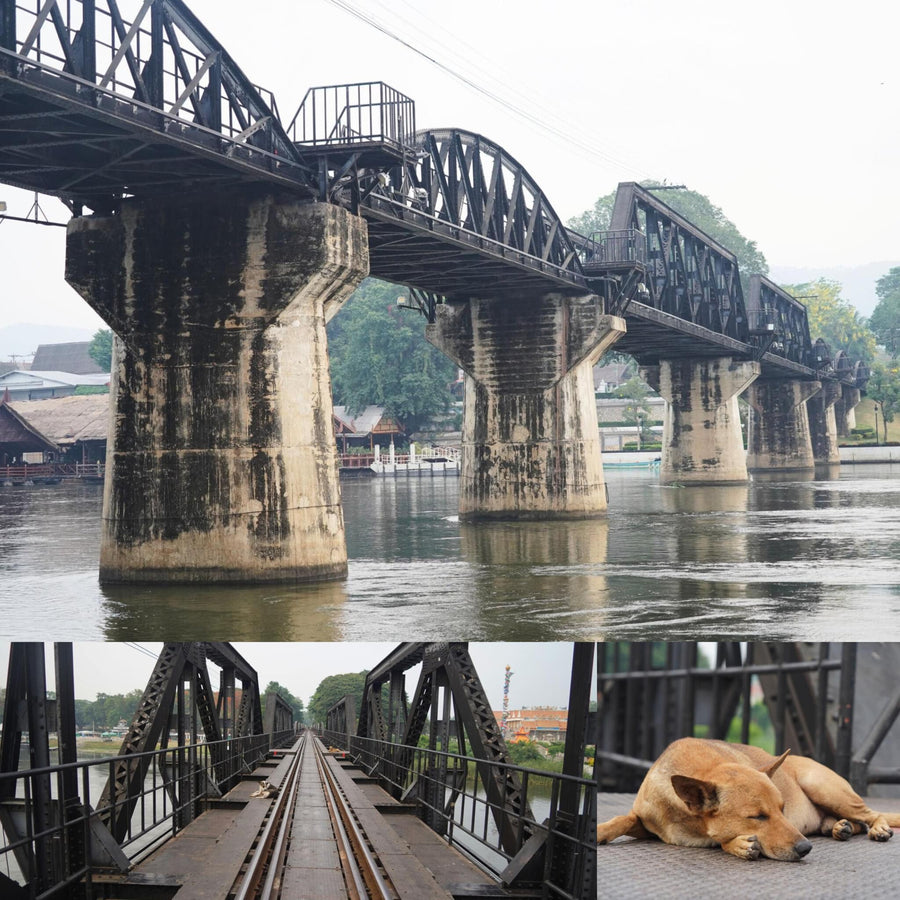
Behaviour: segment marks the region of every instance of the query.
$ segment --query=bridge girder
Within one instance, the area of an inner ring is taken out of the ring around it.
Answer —
[[[264,97],[181,0],[145,0],[131,23],[124,19],[117,0],[87,0],[74,4],[43,4],[39,12],[26,11],[13,0],[0,0],[0,181],[57,196],[73,205],[108,211],[124,196],[183,191],[187,185],[215,190],[252,179],[279,185],[312,198],[315,174],[304,165],[280,123],[273,96]]]
[[[217,190],[250,183],[285,189],[300,197],[345,205],[368,220],[372,275],[410,287],[411,301],[433,322],[436,303],[477,297],[507,299],[550,291],[600,294],[610,314],[627,305],[628,333],[617,347],[650,366],[665,358],[727,355],[760,360],[764,377],[832,379],[864,389],[869,370],[847,360],[839,368],[818,358],[821,346],[802,348],[803,313],[771,283],[763,283],[760,313],[773,310],[776,329],[753,332],[734,255],[638,184],[620,184],[611,225],[619,234],[635,231],[644,239],[639,261],[598,262],[586,248],[591,242],[567,231],[532,176],[504,149],[484,136],[458,129],[415,130],[414,102],[381,83],[310,89],[333,105],[324,140],[297,132],[297,117],[288,132],[282,125],[273,96],[252,84],[225,50],[181,0],[144,0],[129,23],[115,0],[36,4],[33,11],[12,0],[0,0],[0,182],[61,197],[76,213],[84,206],[99,212],[113,212],[123,197]],[[368,89],[371,101],[352,100]],[[359,134],[364,118],[373,134]]]
[[[97,814],[119,842],[127,833],[132,814],[141,796],[141,788],[152,761],[148,751],[167,746],[173,709],[180,746],[188,736],[194,738],[194,723],[199,719],[207,743],[218,742],[223,735],[206,664],[209,659],[237,674],[244,686],[241,707],[247,711],[237,716],[233,737],[262,733],[258,675],[228,644],[195,642],[191,643],[166,643],[161,651],[120,749],[118,757],[98,803]],[[212,755],[213,767],[219,767],[221,752],[217,748]],[[189,679],[190,689],[185,697],[184,684]],[[171,794],[176,788],[171,782],[166,785]],[[192,731],[189,736],[185,730],[185,725]]]
[[[576,247],[545,194],[524,168],[506,150],[484,136],[459,129],[436,129],[417,132],[414,145],[398,164],[388,168],[389,182],[375,186],[360,199],[359,211],[368,221],[372,275],[456,300],[472,297],[509,297],[550,288],[587,292]]]

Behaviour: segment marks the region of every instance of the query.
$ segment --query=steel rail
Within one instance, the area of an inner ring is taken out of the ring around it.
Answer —
[[[271,861],[279,857],[283,858],[287,833],[290,829],[293,817],[285,813],[295,805],[304,746],[308,738],[306,732],[289,768],[285,782],[289,787],[286,791],[284,783],[279,791],[278,797],[246,870],[240,886],[234,896],[234,900],[247,900],[251,898],[271,896],[275,876],[280,873],[280,866],[271,866]],[[265,874],[266,879],[261,893],[259,886]]]
[[[374,900],[399,900],[399,896],[380,873],[377,860],[367,844],[364,833],[353,817],[351,808],[342,794],[336,781],[325,761],[325,755],[320,745],[315,741],[314,746],[317,763],[336,834],[340,834],[340,841],[343,847],[342,859],[346,858],[353,875],[355,887],[359,890],[358,876],[364,880],[361,897],[368,897]]]

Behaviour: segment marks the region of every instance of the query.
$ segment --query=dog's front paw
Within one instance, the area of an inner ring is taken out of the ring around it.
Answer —
[[[743,859],[754,860],[758,858],[761,854],[761,848],[756,835],[740,835],[721,845],[729,853]]]
[[[868,828],[868,835],[870,839],[880,842],[884,842],[891,839],[893,832],[890,826],[882,819],[878,819]]]
[[[845,819],[841,819],[834,823],[831,833],[834,840],[844,841],[848,840],[855,833],[854,828],[851,822]]]

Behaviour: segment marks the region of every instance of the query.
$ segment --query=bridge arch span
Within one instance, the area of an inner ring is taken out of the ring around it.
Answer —
[[[377,186],[361,201],[360,212],[369,222],[373,275],[449,297],[498,295],[535,288],[535,274],[543,275],[558,286],[584,292],[586,288],[578,254],[570,236],[545,193],[530,174],[507,150],[485,136],[458,128],[442,128],[416,131],[412,152],[388,171],[389,183]],[[433,253],[439,248],[448,264],[443,272],[434,272]]]

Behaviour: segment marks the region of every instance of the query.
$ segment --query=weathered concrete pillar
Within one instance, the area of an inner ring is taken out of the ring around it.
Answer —
[[[855,408],[861,402],[861,389],[840,384],[841,394],[834,406],[835,420],[837,434],[841,437],[850,438],[851,429],[856,428]]]
[[[114,356],[111,443],[108,448],[100,568],[102,582],[282,582],[338,578],[346,574],[346,550],[333,431],[325,323],[369,270],[365,223],[340,209],[262,193],[232,192],[125,203],[117,216],[73,219],[68,229],[66,278],[118,334]]]
[[[749,361],[736,361],[729,357],[712,358],[661,360],[657,373],[647,370],[647,377],[667,402],[664,424],[660,480],[664,483],[689,483],[698,484],[746,482],[748,477],[737,397],[760,375],[760,363]]]
[[[820,390],[820,382],[780,379],[767,379],[753,383],[747,392],[747,398],[751,411],[748,439],[747,467],[749,471],[813,469],[815,465],[806,406],[806,401]]]
[[[461,519],[590,517],[604,513],[607,507],[592,377],[592,364],[625,333],[624,320],[603,314],[600,300],[592,295],[572,297],[557,293],[509,301],[473,299],[467,303],[439,306],[437,321],[426,329],[426,338],[456,362],[466,373],[460,482],[460,515]]]
[[[841,385],[833,381],[822,382],[822,390],[810,398],[807,403],[807,410],[814,461],[818,465],[829,465],[840,464],[840,458],[835,417],[835,405],[841,395]]]

